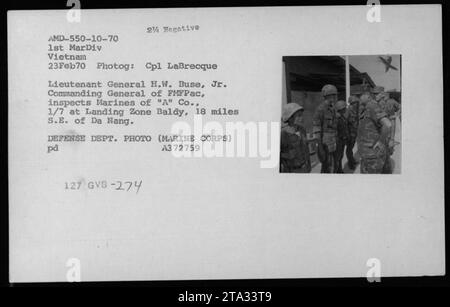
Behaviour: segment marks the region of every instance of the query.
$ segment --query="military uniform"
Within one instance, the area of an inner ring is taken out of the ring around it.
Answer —
[[[346,154],[349,166],[353,170],[356,165],[356,161],[353,154],[353,149],[356,142],[358,131],[360,111],[359,108],[359,101],[350,104],[347,110],[348,136],[346,150]]]
[[[379,148],[374,148],[374,146],[380,139],[381,129],[382,125],[380,119],[387,118],[387,114],[380,106],[377,102],[372,100],[368,102],[361,114],[359,121],[358,135],[357,140],[359,153],[361,156],[361,173],[382,173],[388,162],[389,164],[388,144],[384,144]]]
[[[310,154],[307,141],[306,133],[305,129],[301,127],[295,128],[286,124],[281,130],[281,153],[280,157],[281,161],[281,172],[298,173],[309,173],[311,170]]]
[[[386,99],[384,98],[379,98],[377,101],[378,104],[382,110],[386,112],[387,105],[386,103]]]
[[[386,100],[385,107],[385,111],[387,114],[390,120],[392,125],[391,132],[391,139],[393,140],[395,139],[396,125],[396,113],[399,111],[400,107],[399,103],[395,100],[391,98],[390,98]],[[383,173],[386,173],[391,174],[392,172],[392,166],[390,162],[390,159],[388,159],[388,163],[385,166]],[[393,155],[393,148],[389,151],[389,155]]]
[[[330,173],[334,164],[336,160],[337,125],[336,110],[335,112],[334,106],[330,105],[327,101],[323,101],[318,107],[315,112],[313,119],[313,130],[315,134],[319,134],[320,140],[323,146],[319,146],[318,151],[318,155],[319,159],[322,164],[321,173]]]
[[[398,102],[391,98],[389,98],[388,100],[387,98],[385,105],[386,105],[385,108],[387,114],[390,118],[394,117],[397,111],[399,111],[399,107],[400,109]]]
[[[342,165],[342,161],[344,153],[344,150],[348,142],[349,135],[349,131],[348,120],[346,115],[340,115],[338,112],[337,121],[337,135],[336,158],[334,170],[335,173],[343,173]]]

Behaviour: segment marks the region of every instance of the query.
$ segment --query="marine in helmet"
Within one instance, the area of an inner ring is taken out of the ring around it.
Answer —
[[[390,120],[392,125],[390,138],[393,142],[395,140],[396,124],[396,115],[399,110],[400,110],[400,106],[398,102],[395,100],[391,98],[389,93],[385,92],[383,98],[384,104],[383,102],[385,112]],[[386,173],[391,174],[393,170],[390,161],[391,161],[389,158],[389,163],[386,164],[383,173]],[[392,146],[389,150],[389,155],[391,156],[394,152],[394,147]]]
[[[349,105],[347,109],[348,133],[349,134],[347,142],[346,151],[346,155],[348,163],[348,167],[352,170],[356,169],[357,162],[353,154],[353,149],[355,145],[356,141],[359,122],[360,108],[360,102],[358,97],[354,96],[349,96]]]
[[[281,138],[280,168],[280,172],[285,173],[307,173],[311,172],[311,167],[310,154],[307,141],[306,132],[303,125],[303,114],[304,108],[296,103],[289,103],[283,107],[282,119]]]
[[[357,141],[358,147],[358,151],[361,156],[361,173],[382,173],[390,158],[388,152],[393,143],[391,139],[390,140],[391,123],[385,112],[371,96],[367,94],[363,94],[360,100],[361,114],[359,124]]]
[[[395,136],[395,132],[396,122],[395,114],[399,109],[399,105],[395,100],[391,99],[389,93],[385,92],[384,87],[378,86],[373,89],[374,97],[378,104],[381,108],[386,114],[388,118],[391,122],[391,133],[390,138],[393,142]],[[392,166],[389,158],[383,169],[383,173],[391,174],[393,170],[392,171]],[[388,155],[390,156],[393,154],[394,150],[393,146],[388,149]]]
[[[336,157],[336,162],[334,166],[334,173],[343,173],[342,162],[343,157],[345,148],[348,141],[349,135],[349,130],[347,118],[347,105],[345,101],[339,100],[335,105],[337,120],[337,128]]]
[[[385,110],[387,114],[391,120],[394,119],[394,118],[396,114],[400,109],[400,105],[395,99],[391,98],[389,93],[385,92],[383,98],[383,99],[385,102],[385,106],[386,110]]]
[[[378,101],[383,97],[384,93],[384,87],[380,86],[375,86],[371,91],[372,94],[376,101]]]
[[[333,85],[327,84],[322,89],[322,95],[324,100],[317,108],[313,117],[313,132],[315,137],[318,141],[318,147],[317,149],[319,161],[321,162],[321,173],[330,173],[334,170],[334,166],[336,159],[335,153],[336,151],[337,123],[335,106],[334,106],[337,101],[337,88]]]
[[[386,112],[386,107],[385,92],[384,87],[380,86],[375,86],[371,91],[373,99],[377,102],[382,109]]]

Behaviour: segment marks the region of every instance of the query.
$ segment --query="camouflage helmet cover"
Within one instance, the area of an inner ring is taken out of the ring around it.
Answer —
[[[359,98],[355,96],[354,97],[353,95],[348,98],[348,103],[351,104],[352,104],[359,101]]]
[[[324,86],[321,91],[322,92],[322,96],[325,97],[329,95],[337,95],[338,93],[337,89],[334,85],[328,84]]]
[[[337,101],[335,107],[337,111],[344,109],[347,107],[346,102],[342,100],[338,100],[340,101]]]
[[[296,112],[300,110],[304,110],[304,108],[298,104],[296,103],[287,103],[283,108],[282,116],[282,120],[283,122],[287,122]]]

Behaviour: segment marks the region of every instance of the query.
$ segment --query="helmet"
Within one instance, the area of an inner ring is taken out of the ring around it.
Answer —
[[[366,93],[362,94],[360,98],[360,102],[364,104],[368,102],[372,99],[369,93]]]
[[[283,108],[282,116],[282,120],[283,122],[287,122],[296,112],[300,110],[304,110],[304,108],[298,104],[296,103],[287,103]]]
[[[346,108],[347,106],[346,102],[342,100],[338,100],[340,101],[337,101],[335,107],[337,111],[339,111]]]
[[[349,104],[352,104],[359,101],[359,98],[355,96],[350,96],[348,100]]]
[[[380,86],[376,86],[372,89],[372,93],[374,94],[378,94],[384,92],[384,87]]]
[[[337,89],[334,85],[328,84],[324,86],[321,91],[322,92],[322,96],[324,96],[324,97],[329,95],[333,95],[333,94],[337,95]]]

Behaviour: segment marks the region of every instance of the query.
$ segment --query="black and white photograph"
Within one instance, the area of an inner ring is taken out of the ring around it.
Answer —
[[[3,114],[7,144],[5,199],[3,217],[5,285],[9,287],[48,286],[148,286],[166,302],[188,305],[278,303],[282,287],[298,302],[297,288],[310,285],[331,286],[353,285],[373,287],[412,282],[415,286],[445,281],[448,266],[445,199],[445,113],[448,91],[444,30],[443,5],[388,4],[383,3],[331,4],[311,0],[308,5],[256,4],[179,4],[75,0],[32,3],[9,2],[5,14]]]
[[[283,56],[283,80],[282,121],[280,149],[280,173],[387,174],[401,174],[401,146],[401,55],[363,55],[361,56]]]

